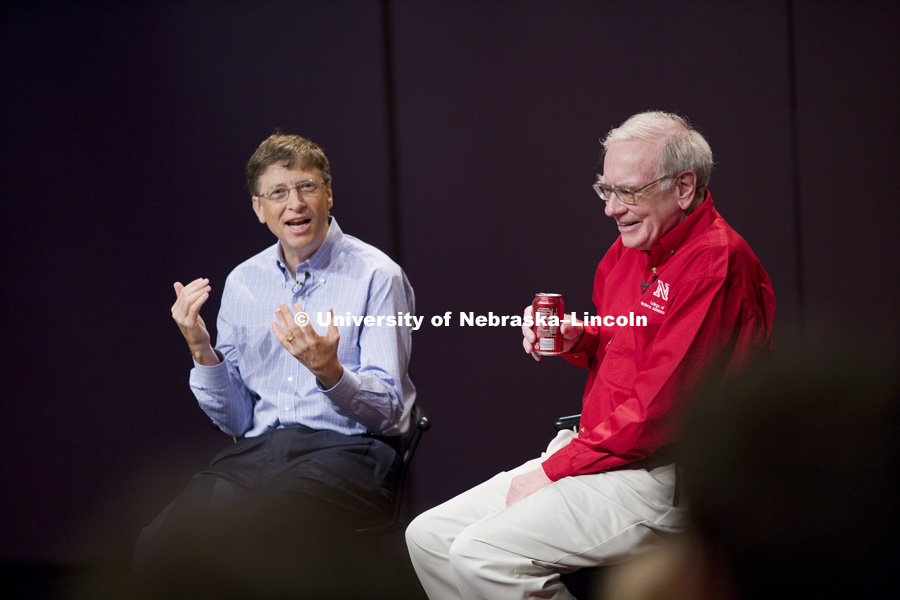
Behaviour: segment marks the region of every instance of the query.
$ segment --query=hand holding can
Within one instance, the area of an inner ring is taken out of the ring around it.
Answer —
[[[557,355],[563,352],[563,337],[560,327],[564,317],[564,302],[561,294],[549,293],[537,293],[532,305],[535,338],[532,352],[537,355]]]

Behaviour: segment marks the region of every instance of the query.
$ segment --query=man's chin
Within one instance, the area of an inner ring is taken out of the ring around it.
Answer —
[[[622,241],[623,245],[627,248],[639,250],[645,249],[641,246],[643,246],[642,241],[636,238],[636,236],[622,235]]]
[[[295,255],[309,257],[324,243],[324,237],[319,240],[315,240],[312,235],[308,235],[296,236],[287,235],[280,238],[281,243],[284,249],[295,254]]]

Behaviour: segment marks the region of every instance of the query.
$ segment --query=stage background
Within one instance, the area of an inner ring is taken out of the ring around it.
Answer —
[[[585,375],[558,358],[536,363],[522,352],[516,328],[459,326],[458,313],[518,315],[537,291],[562,292],[569,310],[588,311],[594,267],[617,235],[590,186],[599,167],[599,138],[634,112],[658,108],[686,115],[706,134],[716,157],[711,187],[718,209],[753,248],[771,275],[778,301],[776,335],[822,326],[860,324],[873,335],[894,339],[900,330],[897,303],[897,168],[900,157],[900,3],[797,0],[740,2],[448,1],[294,2],[12,2],[2,8],[2,161],[6,194],[3,226],[3,440],[0,559],[8,564],[71,564],[126,560],[137,534],[228,439],[211,429],[187,386],[190,357],[170,314],[173,281],[209,277],[214,290],[202,316],[214,325],[223,282],[232,267],[275,241],[252,213],[242,168],[257,144],[276,129],[308,136],[323,146],[334,167],[334,214],[346,232],[385,249],[409,274],[425,324],[415,335],[411,374],[435,426],[421,446],[411,483],[409,510],[415,514],[534,454],[550,439],[554,418],[579,411]],[[451,310],[451,327],[433,327],[428,320]]]

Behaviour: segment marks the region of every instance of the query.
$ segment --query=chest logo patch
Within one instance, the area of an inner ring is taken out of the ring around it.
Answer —
[[[669,289],[669,284],[665,283],[661,280],[657,280],[657,287],[653,294],[654,297],[660,298],[665,301],[669,300],[668,299]]]
[[[666,301],[667,303],[670,288],[669,284],[665,283],[660,280],[656,280],[656,288],[652,294],[652,298],[647,301],[641,300],[640,303],[641,306],[663,316],[666,314]]]

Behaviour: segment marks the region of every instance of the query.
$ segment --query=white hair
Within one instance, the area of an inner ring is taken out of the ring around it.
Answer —
[[[637,114],[626,120],[621,126],[612,129],[602,141],[604,153],[616,142],[628,140],[642,140],[659,142],[661,147],[657,172],[657,178],[675,174],[689,170],[695,172],[697,179],[695,197],[705,196],[713,165],[713,156],[709,145],[702,135],[684,118],[672,113],[657,111],[650,111]],[[666,188],[671,182],[661,182],[661,187]]]

